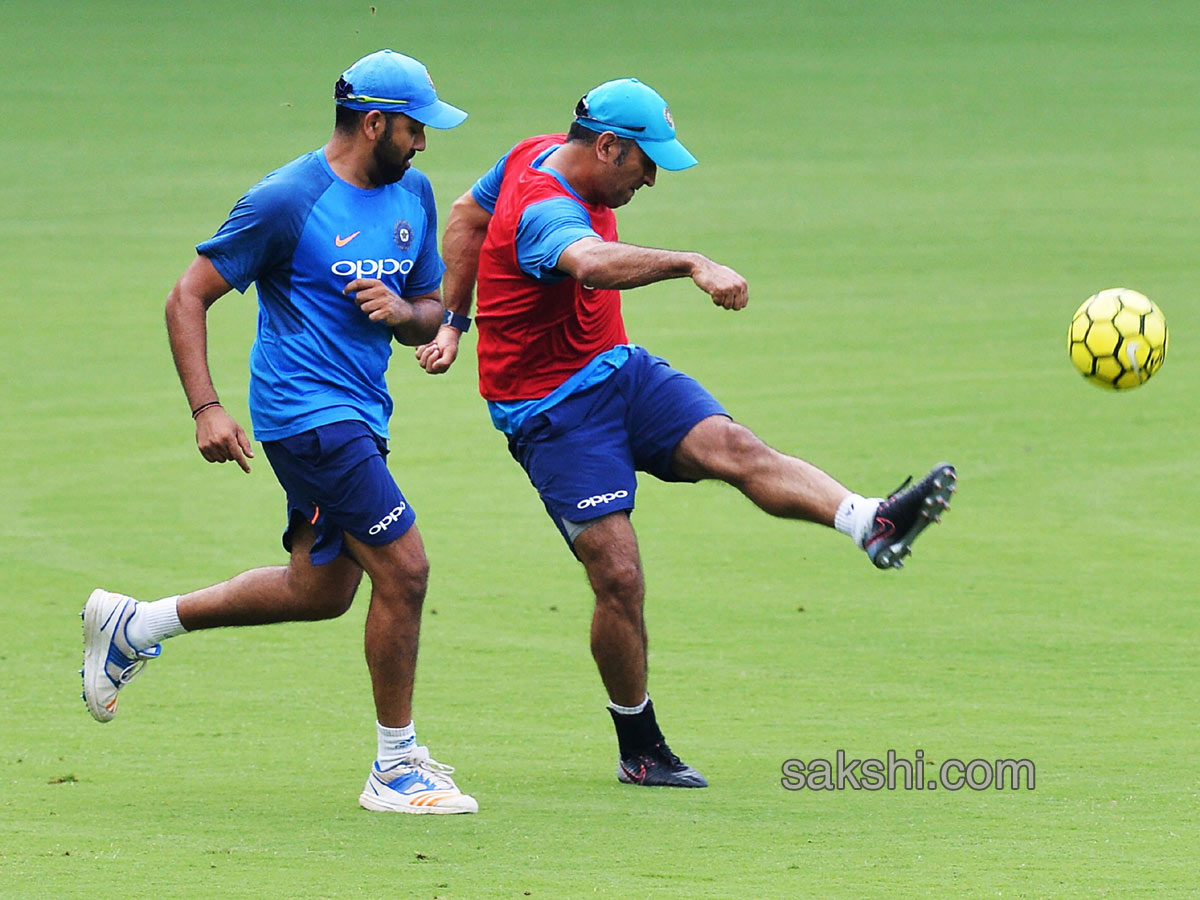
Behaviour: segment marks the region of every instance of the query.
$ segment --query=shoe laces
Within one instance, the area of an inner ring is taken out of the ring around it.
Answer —
[[[114,641],[110,651],[110,662],[116,662],[112,657],[112,653],[118,654],[125,659],[131,661],[122,669],[115,682],[116,687],[121,688],[133,681],[141,672],[149,661],[156,659],[161,655],[161,643],[141,650],[128,646],[132,653],[127,655]]]
[[[901,485],[900,485],[888,495],[888,499],[892,499],[903,491],[907,487],[913,482],[913,476],[909,475]]]
[[[453,781],[449,776],[455,771],[454,767],[434,760],[430,755],[427,747],[419,746],[402,761],[428,776],[429,780],[440,786],[452,789],[457,789]]]
[[[665,742],[661,742],[626,761],[632,764],[639,764],[647,767],[664,763],[669,767],[675,768],[683,765],[682,761],[671,750]]]
[[[678,767],[683,765],[682,760],[677,756],[673,752],[664,742],[658,745],[659,754],[673,767]]]
[[[137,658],[134,662],[122,670],[118,678],[118,685],[123,686],[127,685],[137,677],[145,667],[151,658]]]

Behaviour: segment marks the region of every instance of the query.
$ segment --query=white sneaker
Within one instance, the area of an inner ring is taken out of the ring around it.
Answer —
[[[461,792],[449,776],[455,769],[432,760],[427,748],[419,745],[407,759],[383,771],[375,761],[359,801],[361,807],[375,811],[388,811],[421,814],[477,813],[478,805],[474,798]]]
[[[137,600],[97,588],[92,593],[80,615],[84,622],[84,664],[80,672],[83,679],[83,697],[92,716],[99,722],[108,722],[116,715],[119,691],[139,674],[149,660],[156,658],[162,653],[160,643],[145,649],[136,649],[129,643],[126,628],[138,604]]]

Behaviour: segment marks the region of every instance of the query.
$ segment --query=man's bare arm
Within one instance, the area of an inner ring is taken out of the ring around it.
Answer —
[[[447,268],[443,280],[443,302],[446,309],[461,316],[470,316],[478,268],[479,253],[485,238],[491,214],[477,203],[469,191],[456,200],[452,207],[443,238],[442,253]],[[461,331],[452,325],[446,323],[438,329],[436,337],[432,341],[417,348],[416,356],[419,363],[429,374],[440,374],[447,371],[456,358]]]
[[[709,294],[715,304],[727,309],[741,309],[748,303],[748,288],[744,278],[732,269],[717,263],[699,253],[650,248],[618,242],[607,242],[595,237],[587,237],[570,244],[559,256],[556,267],[586,285],[597,288],[626,289],[680,277],[690,277],[697,286]]]
[[[211,462],[236,461],[245,472],[251,471],[248,459],[254,456],[252,446],[242,427],[225,412],[213,384],[207,358],[207,336],[206,317],[209,307],[232,288],[207,257],[199,254],[184,272],[168,296],[165,313],[169,340],[177,371],[195,421],[197,446],[204,458]]]

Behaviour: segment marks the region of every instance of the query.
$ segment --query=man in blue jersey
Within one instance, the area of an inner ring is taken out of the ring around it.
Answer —
[[[619,751],[618,779],[644,786],[705,787],[707,779],[672,753],[660,729],[647,689],[647,632],[642,610],[646,588],[632,520],[639,470],[671,483],[718,479],[733,485],[768,514],[823,524],[850,536],[878,568],[900,567],[918,534],[948,506],[956,477],[954,467],[941,463],[917,484],[881,499],[859,496],[810,463],[771,448],[729,414],[699,383],[626,339],[618,292],[674,278],[688,278],[722,309],[741,310],[748,302],[747,282],[736,272],[698,253],[640,247],[618,240],[614,209],[630,202],[637,190],[655,185],[658,169],[682,170],[697,162],[677,138],[673,118],[662,96],[637,79],[623,78],[601,84],[580,99],[568,134],[536,136],[520,142],[453,205],[443,240],[447,318],[435,340],[417,349],[419,364],[433,375],[446,371],[457,357],[459,337],[471,324],[472,291],[478,281],[477,350],[480,389],[496,427],[507,436],[510,453],[525,470],[557,527],[585,569],[595,595],[591,649],[609,698]]]
[[[436,212],[429,180],[409,163],[426,146],[424,128],[455,128],[467,114],[439,100],[425,67],[415,59],[383,49],[355,62],[336,83],[336,126],[328,143],[269,174],[240,199],[215,236],[197,246],[197,255],[168,296],[166,315],[172,352],[196,425],[197,447],[208,462],[235,462],[248,473],[254,450],[242,427],[222,408],[206,358],[206,309],[233,287],[242,293],[254,282],[259,300],[258,332],[251,352],[250,407],[253,430],[286,493],[288,566],[258,568],[207,588],[145,604],[106,590],[94,590],[85,607],[84,699],[96,720],[109,722],[117,711],[118,691],[161,653],[161,641],[191,630],[331,618],[348,610],[364,570],[372,584],[364,644],[377,717],[377,756],[359,800],[366,809],[418,813],[472,813],[478,806],[416,740],[411,708],[420,619],[429,568],[411,507],[385,467],[391,401],[384,378],[393,340],[414,346],[432,338],[444,316],[439,286],[444,269],[436,244]]]

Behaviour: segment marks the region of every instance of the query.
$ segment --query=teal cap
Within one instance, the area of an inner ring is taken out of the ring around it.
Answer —
[[[468,117],[466,112],[440,100],[425,66],[417,60],[389,49],[383,49],[360,59],[344,72],[335,87],[334,98],[337,104],[353,109],[404,113],[415,120],[433,128],[448,129],[460,124]]]
[[[592,89],[577,103],[574,121],[587,129],[598,132],[610,131],[620,137],[633,139],[652,161],[661,168],[669,170],[681,170],[696,165],[697,159],[677,140],[674,121],[666,100],[649,86],[634,78],[624,78],[606,82]]]

